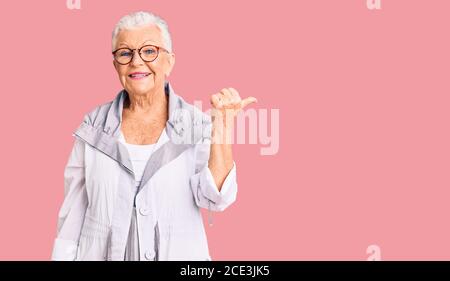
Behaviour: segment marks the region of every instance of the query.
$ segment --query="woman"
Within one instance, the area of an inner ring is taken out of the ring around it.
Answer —
[[[212,118],[186,102],[174,92],[170,84],[166,81],[175,63],[168,26],[162,19],[150,13],[138,12],[123,17],[114,28],[112,43],[114,59],[113,63],[123,88],[113,101],[99,106],[85,116],[84,120],[74,134],[75,142],[64,173],[65,181],[65,197],[59,213],[58,227],[52,256],[52,260],[211,260],[199,207],[206,208],[210,211],[222,211],[235,201],[237,192],[236,167],[232,157],[231,143],[225,141],[233,126],[233,117],[247,105],[256,101],[253,97],[241,100],[237,91],[231,88],[225,89],[211,97]]]

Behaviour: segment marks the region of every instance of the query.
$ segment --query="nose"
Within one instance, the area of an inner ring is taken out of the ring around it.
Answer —
[[[144,62],[140,56],[138,52],[138,50],[134,50],[134,54],[130,63],[130,65],[138,66],[144,64]]]

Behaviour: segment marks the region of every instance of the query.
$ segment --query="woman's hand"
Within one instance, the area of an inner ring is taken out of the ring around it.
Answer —
[[[223,88],[220,92],[215,94],[211,96],[211,103],[212,107],[211,113],[213,124],[213,139],[216,143],[220,144],[224,143],[227,144],[231,144],[231,140],[229,138],[233,129],[234,119],[240,111],[241,111],[247,106],[257,101],[256,97],[248,97],[242,100],[237,90],[233,88]]]

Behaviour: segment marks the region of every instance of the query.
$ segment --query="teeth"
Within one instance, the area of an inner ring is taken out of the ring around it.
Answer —
[[[133,74],[129,75],[130,77],[137,78],[145,77],[151,74],[149,73],[145,74]]]

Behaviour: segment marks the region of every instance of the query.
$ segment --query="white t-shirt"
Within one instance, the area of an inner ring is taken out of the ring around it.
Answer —
[[[135,175],[136,185],[139,186],[147,163],[150,157],[154,150],[156,143],[143,145],[131,144],[127,143],[122,132],[121,133],[119,140],[125,145],[127,149],[132,163],[133,169]]]

